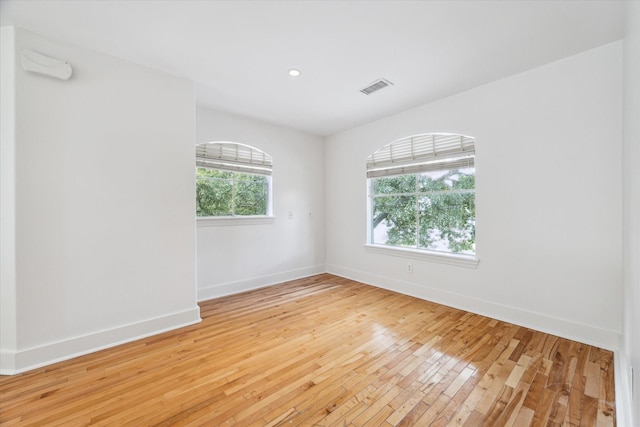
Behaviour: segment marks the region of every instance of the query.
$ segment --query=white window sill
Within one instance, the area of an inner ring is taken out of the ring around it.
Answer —
[[[256,225],[263,224],[272,224],[275,218],[272,216],[238,216],[234,217],[197,217],[197,226],[200,227],[225,226]]]
[[[476,269],[480,260],[473,255],[466,255],[445,253],[430,251],[407,248],[394,247],[381,245],[367,244],[364,246],[368,252],[413,259],[422,260]]]

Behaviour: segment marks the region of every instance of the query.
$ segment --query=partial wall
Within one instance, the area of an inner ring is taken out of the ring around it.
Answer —
[[[623,158],[623,198],[624,202],[623,213],[623,277],[624,333],[621,347],[619,365],[617,369],[619,383],[621,392],[617,395],[627,404],[630,419],[628,425],[640,425],[640,2],[628,1],[626,33],[624,44],[624,135]]]
[[[198,287],[198,300],[208,299],[324,272],[325,268],[324,167],[324,142],[322,138],[256,120],[203,108],[198,108],[197,121],[197,142],[226,141],[247,144],[266,152],[273,157],[273,219],[268,221],[256,221],[249,223],[241,220],[213,221],[199,221],[197,233]]]
[[[621,207],[622,42],[616,42],[338,134],[328,138],[326,156],[327,228],[327,268],[329,272],[610,349],[617,348],[622,325],[621,306]],[[477,256],[481,261],[476,269],[412,259],[413,273],[407,273],[407,258],[366,251],[366,191],[365,160],[368,155],[387,143],[412,134],[447,132],[476,137]]]
[[[6,120],[13,124],[13,134],[2,134],[3,153],[11,153],[10,168],[2,168],[3,212],[13,211],[16,215],[2,219],[2,295],[13,295],[15,304],[2,330],[2,373],[14,373],[199,321],[199,309],[196,303],[193,153],[189,145],[195,142],[195,100],[193,83],[93,51],[58,43],[16,28],[14,44],[5,50],[3,29],[2,65],[12,64],[13,80],[2,86],[3,95],[14,97],[15,103],[2,113],[3,131]],[[28,49],[70,62],[74,74],[68,82],[25,71],[20,64],[21,51]],[[15,237],[5,248],[5,236]],[[14,265],[4,265],[6,259],[15,260]]]

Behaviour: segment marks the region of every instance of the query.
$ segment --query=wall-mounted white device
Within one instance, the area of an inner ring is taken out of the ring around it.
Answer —
[[[31,50],[23,50],[21,56],[22,65],[25,70],[32,72],[46,75],[63,80],[68,80],[72,74],[72,68],[68,62],[46,56]]]

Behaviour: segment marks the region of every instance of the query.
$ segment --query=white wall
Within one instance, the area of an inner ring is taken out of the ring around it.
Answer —
[[[616,348],[621,330],[621,194],[622,42],[616,42],[426,105],[329,137],[326,149],[327,271],[380,286],[608,348]],[[412,259],[415,274],[406,274],[406,259],[367,252],[364,247],[366,232],[365,160],[368,154],[392,141],[415,133],[452,132],[475,137],[477,154],[477,254],[481,261],[477,270]]]
[[[5,351],[15,352],[17,346],[16,327],[17,306],[16,299],[15,242],[15,107],[15,93],[14,89],[15,75],[15,33],[12,27],[1,27],[0,32],[0,370],[8,364],[13,365],[13,357],[6,358]]]
[[[275,218],[272,223],[247,225],[197,226],[198,298],[202,300],[324,272],[325,268],[324,173],[324,142],[322,138],[247,118],[198,107],[197,118],[197,143],[216,141],[229,141],[251,145],[273,156],[273,213]],[[293,219],[289,219],[289,211],[293,211]]]
[[[640,2],[630,2],[628,4],[626,35],[624,42],[624,124],[623,167],[623,244],[624,334],[621,350],[620,364],[616,368],[622,371],[623,393],[621,399],[631,395],[630,365],[634,367],[635,396],[629,400],[633,419],[627,425],[640,425],[640,419],[640,218]]]
[[[192,145],[195,138],[195,100],[193,83],[114,58],[54,42],[22,30],[16,30],[15,51],[2,49],[2,63],[11,62],[24,48],[70,61],[75,73],[68,82],[26,72],[17,61],[14,81],[3,85],[15,98],[15,108],[2,112],[3,127],[15,112],[15,135],[2,133],[3,154],[15,150],[14,159],[3,159],[2,173],[2,207],[15,210],[15,221],[2,219],[3,253],[2,297],[15,289],[14,315],[2,329],[2,373],[12,373],[122,342],[199,321],[199,310],[196,303],[195,264],[194,178]],[[15,278],[4,274],[5,262],[15,256]],[[15,236],[15,246],[4,247],[4,235]],[[5,340],[6,331],[15,331],[15,336]],[[4,160],[14,164],[5,170]]]

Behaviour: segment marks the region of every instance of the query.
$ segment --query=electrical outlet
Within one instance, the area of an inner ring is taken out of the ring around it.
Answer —
[[[413,264],[411,263],[407,263],[406,268],[406,272],[409,274],[413,274]]]
[[[313,219],[313,216],[311,211],[309,211],[308,214],[308,218],[309,220]]]
[[[292,211],[293,210],[289,211],[289,217],[288,215],[289,220],[293,220],[294,216],[294,212]]]

